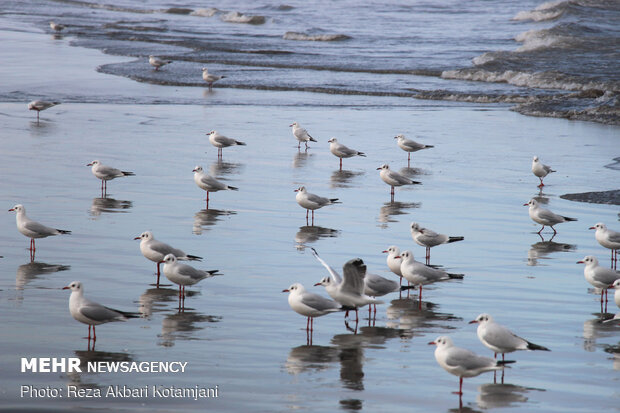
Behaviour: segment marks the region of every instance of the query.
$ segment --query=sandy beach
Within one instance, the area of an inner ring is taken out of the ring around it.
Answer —
[[[0,77],[2,132],[0,200],[6,210],[21,202],[34,220],[73,231],[70,235],[37,240],[36,262],[29,262],[28,239],[16,232],[14,216],[8,211],[0,222],[0,305],[4,331],[0,354],[0,411],[58,411],[95,409],[103,411],[361,411],[459,411],[458,379],[439,368],[427,343],[440,335],[449,334],[459,345],[490,357],[467,322],[485,311],[526,338],[552,349],[551,353],[521,352],[509,356],[518,362],[505,372],[504,384],[493,383],[492,373],[465,380],[462,411],[576,412],[618,409],[618,327],[600,322],[619,310],[611,300],[607,315],[599,312],[599,296],[584,279],[582,266],[575,263],[586,255],[595,255],[608,267],[609,251],[598,245],[588,228],[599,221],[619,230],[618,205],[575,202],[559,198],[564,194],[617,189],[619,168],[610,166],[618,156],[618,126],[523,116],[500,104],[472,104],[391,97],[337,95],[197,87],[177,87],[146,84],[98,72],[96,67],[128,59],[70,45],[71,37],[56,38],[35,28],[2,30]],[[413,243],[408,228],[413,220],[440,232],[464,236],[466,241],[433,248],[432,262],[466,278],[427,287],[420,310],[416,297],[385,296],[374,321],[363,308],[357,332],[346,330],[341,313],[316,319],[312,346],[307,344],[304,318],[290,310],[283,290],[296,281],[324,296],[322,289],[311,286],[327,274],[308,250],[313,247],[336,269],[353,257],[361,257],[372,272],[393,279],[381,251],[393,244],[412,251],[422,261],[424,249]],[[220,270],[224,274],[188,288],[185,312],[178,312],[177,287],[164,279],[164,288],[153,287],[155,264],[142,256],[134,238],[147,229],[172,245],[206,258],[195,267]],[[20,373],[21,357],[78,357],[84,361],[187,361],[186,374]],[[201,398],[145,397],[57,398],[20,396],[20,385],[61,388],[105,389],[109,386],[218,387],[218,397]],[[115,308],[142,313],[143,318],[98,326],[95,351],[87,351],[86,326],[73,320],[68,309],[69,293],[60,289],[75,279],[84,282],[86,296]],[[537,196],[553,211],[579,220],[558,225],[556,238],[546,230],[542,241],[523,203]],[[296,204],[294,189],[300,186],[343,203],[317,210],[314,227],[305,224],[305,211]],[[215,192],[205,210],[205,193],[193,184],[192,169],[197,165],[240,190]],[[101,198],[100,183],[85,165],[95,159],[136,174],[108,182],[108,197]],[[397,188],[394,203],[376,168],[385,163],[423,183],[414,187]],[[393,138],[399,132],[436,147],[412,155],[411,169]],[[212,129],[248,144],[225,149],[220,163],[205,134]],[[331,137],[368,155],[344,160],[342,172],[326,141]],[[556,169],[540,192],[529,167],[534,154]],[[297,120],[319,141],[300,153],[288,125]],[[35,98],[63,101],[60,105],[42,112],[40,122],[26,104]]]

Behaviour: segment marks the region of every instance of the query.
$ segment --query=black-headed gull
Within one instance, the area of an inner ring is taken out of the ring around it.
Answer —
[[[209,192],[216,192],[222,190],[237,190],[239,188],[225,184],[219,181],[215,178],[209,175],[204,172],[202,166],[197,166],[193,169],[194,175],[194,180],[197,186],[207,192],[206,205],[207,210],[209,206]]]
[[[504,368],[506,364],[513,363],[516,361],[498,361],[488,357],[480,356],[466,349],[454,346],[452,339],[447,336],[441,336],[427,344],[436,346],[434,354],[437,362],[446,371],[460,378],[459,383],[459,391],[453,393],[462,395],[462,386],[464,377],[474,377],[486,372],[500,370]]]
[[[206,278],[209,278],[218,275],[218,270],[200,270],[186,264],[180,263],[173,254],[168,254],[163,258],[164,264],[163,271],[166,278],[179,286],[179,298],[184,300],[185,294],[185,286],[191,286]]]
[[[404,185],[419,184],[422,182],[414,181],[406,177],[395,171],[391,170],[388,164],[384,164],[376,170],[380,170],[380,176],[383,181],[387,184],[391,186],[391,200],[394,201],[394,187],[398,186],[399,187]]]
[[[415,260],[412,251],[405,251],[400,254],[400,258],[402,258],[401,268],[401,272],[404,278],[408,280],[411,285],[419,286],[419,296],[420,304],[422,299],[422,286],[440,281],[443,281],[451,279],[460,279],[465,278],[463,274],[448,273],[442,270],[428,266]]]
[[[584,277],[590,284],[596,288],[601,289],[601,307],[603,304],[603,297],[605,294],[605,302],[607,302],[607,289],[618,279],[620,279],[620,272],[613,269],[602,267],[600,266],[597,257],[589,255],[576,263],[581,264],[585,264],[584,271]]]
[[[620,232],[615,231],[607,228],[606,224],[598,223],[588,229],[596,229],[595,236],[596,239],[600,245],[611,250],[611,256],[612,268],[616,269],[617,257],[617,253],[620,248]]]
[[[495,353],[495,359],[498,353],[502,353],[502,360],[504,360],[504,354],[513,352],[519,350],[537,350],[550,351],[548,348],[532,343],[516,335],[504,326],[497,323],[494,320],[489,314],[484,313],[479,315],[473,320],[468,323],[471,324],[478,323],[477,336],[484,345]]]
[[[542,225],[542,228],[538,232],[539,236],[545,226],[549,226],[554,230],[554,236],[557,232],[554,227],[555,224],[572,221],[577,221],[577,219],[563,216],[556,214],[549,210],[541,207],[536,199],[531,199],[528,203],[522,204],[525,206],[529,206],[529,215],[532,220]]]
[[[153,55],[149,55],[149,64],[155,68],[155,71],[158,71],[160,67],[162,67],[168,64],[172,63],[172,60],[164,60],[160,58]]]
[[[222,158],[222,148],[227,147],[238,145],[246,146],[246,143],[227,137],[218,133],[218,132],[214,130],[207,133],[210,143],[218,149],[218,158]]]
[[[77,281],[73,281],[62,289],[70,289],[71,293],[69,301],[69,306],[70,312],[74,319],[89,326],[88,335],[88,340],[91,341],[91,328],[92,326],[93,342],[96,341],[96,337],[95,326],[105,323],[115,321],[125,321],[129,318],[140,318],[139,314],[130,312],[126,312],[110,308],[89,300],[83,296],[84,289],[81,282]]]
[[[393,273],[399,276],[400,280],[400,284],[402,285],[402,280],[403,276],[401,270],[402,259],[400,256],[401,251],[398,247],[394,246],[391,246],[381,252],[388,254],[386,261],[389,268]]]
[[[227,76],[210,74],[207,68],[203,66],[202,70],[202,77],[205,82],[207,82],[208,86],[209,86],[209,90],[212,90],[213,83],[217,81],[226,77]]]
[[[330,143],[330,152],[337,157],[340,158],[340,169],[342,169],[342,158],[349,158],[354,156],[358,156],[367,157],[364,153],[350,148],[338,142],[336,138],[332,138],[327,141]]]
[[[313,318],[322,316],[330,313],[342,311],[343,309],[339,303],[314,293],[306,291],[302,284],[298,283],[294,283],[288,288],[281,291],[289,293],[288,302],[291,308],[300,315],[307,317],[307,322],[306,331],[313,331]]]
[[[37,123],[39,120],[39,112],[60,104],[60,102],[51,102],[40,100],[35,100],[28,103],[28,110],[33,110],[37,111]]]
[[[94,160],[85,166],[92,166],[91,171],[94,176],[101,180],[101,191],[105,193],[107,190],[107,181],[114,179],[118,177],[133,176],[136,174],[129,171],[124,171],[108,166],[104,165],[98,160]]]
[[[455,242],[464,240],[464,236],[449,236],[437,233],[429,229],[421,227],[419,223],[412,222],[410,226],[411,235],[413,239],[417,244],[426,248],[426,263],[430,263],[430,249],[435,246]]]
[[[49,25],[51,29],[57,32],[60,32],[65,29],[66,26],[62,24],[56,23],[54,21],[50,21]]]
[[[297,122],[293,122],[290,126],[292,127],[292,132],[295,137],[298,141],[298,150],[303,141],[307,150],[308,148],[308,141],[317,142],[307,131],[307,130],[301,127]]]
[[[412,152],[416,152],[423,149],[433,148],[433,145],[428,145],[422,144],[412,140],[406,138],[402,133],[394,137],[394,139],[397,139],[397,143],[400,148],[408,153],[408,165],[410,161],[410,156]]]
[[[160,270],[160,264],[164,262],[164,257],[169,254],[173,254],[178,260],[201,260],[203,257],[187,254],[181,250],[155,239],[153,233],[150,231],[145,231],[139,236],[134,238],[134,240],[140,240],[140,250],[144,257],[152,261],[157,263],[157,286],[159,286]]]
[[[11,211],[16,212],[16,222],[18,231],[25,236],[31,239],[30,244],[30,251],[34,252],[36,250],[35,245],[35,239],[62,234],[71,234],[71,231],[51,228],[32,220],[26,214],[25,206],[18,204],[7,211]]]
[[[543,180],[548,174],[556,171],[552,169],[548,166],[541,163],[537,155],[533,157],[532,165],[531,169],[533,174],[539,178],[540,182],[539,187],[544,186]]]
[[[307,209],[306,220],[308,222],[308,215],[309,211],[312,211],[312,226],[314,222],[314,211],[318,209],[327,205],[332,205],[338,203],[338,198],[327,198],[319,196],[315,194],[309,193],[303,185],[293,191],[297,193],[296,196],[296,202],[303,208]]]

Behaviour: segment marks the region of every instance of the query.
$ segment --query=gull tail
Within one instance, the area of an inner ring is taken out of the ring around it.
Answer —
[[[413,181],[413,180],[409,183],[414,184],[422,184],[422,182],[417,181]]]
[[[318,141],[316,140],[312,137],[310,135],[309,140],[309,141],[316,142]]]
[[[577,219],[576,218],[566,217],[563,216],[564,220],[567,221],[577,221]]]
[[[67,230],[55,229],[61,234],[71,234],[71,231]]]
[[[193,255],[187,255],[188,260],[202,260],[202,257],[197,256]]]
[[[356,155],[366,157],[365,153],[361,152],[357,152]]]
[[[104,307],[107,309],[121,314],[123,317],[128,318],[140,318],[143,316],[139,313],[133,312],[127,312],[114,309],[108,307]]]
[[[434,148],[434,145],[424,145],[424,149],[430,148]]]
[[[412,289],[416,289],[418,287],[416,286],[400,286],[400,291],[404,291]]]
[[[497,361],[497,366],[506,367],[511,367],[505,365],[515,363],[517,362],[514,360],[506,360],[504,361]]]
[[[241,145],[245,146],[246,144],[246,143],[239,141],[235,141],[236,145]]]
[[[526,341],[527,343],[527,350],[538,350],[547,351],[551,351],[551,350],[543,346],[542,346]]]
[[[333,199],[329,199],[330,203],[332,204],[339,203],[343,203],[337,200],[339,199],[337,198]]]
[[[122,172],[124,176],[135,176],[135,173],[134,172],[126,171],[120,171]]]
[[[462,236],[450,236],[448,240],[448,243],[450,243],[464,240],[464,237]]]
[[[233,190],[237,191],[238,189],[238,188],[233,186],[227,185],[227,189],[232,190]]]
[[[464,274],[462,274],[448,273],[449,278],[452,279],[462,279],[464,278]]]
[[[211,276],[223,275],[222,273],[218,273],[219,270],[207,270],[204,272],[206,272]]]

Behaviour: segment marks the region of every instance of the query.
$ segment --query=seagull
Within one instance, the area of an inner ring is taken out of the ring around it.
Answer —
[[[415,286],[402,286],[397,282],[373,273],[366,273],[364,280],[364,294],[370,297],[376,298],[377,297],[381,297],[393,292],[400,292],[415,288]],[[374,312],[376,315],[376,304],[371,304],[369,307],[369,316],[370,318],[371,309],[374,305]]]
[[[356,321],[358,318],[358,308],[370,304],[382,304],[383,302],[369,296],[364,293],[365,287],[366,266],[360,258],[352,259],[343,265],[343,278],[324,261],[319,257],[317,252],[312,248],[313,255],[329,272],[331,276],[322,278],[315,286],[323,285],[330,296],[347,310],[345,317],[347,317],[349,309],[355,309],[356,313]]]
[[[327,141],[330,143],[330,150],[333,155],[340,158],[340,170],[342,170],[342,158],[349,158],[355,156],[359,156],[366,157],[366,155],[362,152],[349,148],[344,145],[339,143],[336,138],[332,138]]]
[[[384,164],[376,170],[380,170],[380,176],[383,181],[387,184],[391,186],[391,197],[392,203],[394,200],[394,186],[400,186],[414,184],[421,184],[421,182],[414,181],[402,175],[397,172],[391,170],[388,164]]]
[[[539,178],[540,182],[539,187],[543,187],[544,185],[543,180],[548,174],[556,171],[552,169],[548,166],[541,163],[539,160],[538,156],[534,156],[532,163],[532,170],[533,174]]]
[[[585,278],[590,284],[596,288],[601,289],[601,307],[603,303],[603,295],[605,295],[605,302],[607,302],[607,289],[618,279],[620,279],[620,272],[613,269],[604,268],[600,266],[597,258],[593,256],[587,256],[576,263],[581,264],[585,264],[584,273]]]
[[[606,248],[611,249],[611,255],[612,267],[616,270],[617,254],[618,250],[620,250],[620,232],[614,231],[607,228],[605,224],[601,223],[598,223],[588,229],[596,229],[595,237],[599,244]]]
[[[54,21],[50,21],[50,23],[49,24],[51,29],[57,32],[60,32],[65,29],[66,26],[61,24],[55,23]]]
[[[231,146],[240,145],[246,146],[245,143],[225,136],[220,134],[216,131],[210,131],[207,135],[209,136],[209,140],[212,145],[218,148],[218,158],[222,158],[222,148]]]
[[[516,361],[499,361],[486,357],[480,356],[468,350],[454,346],[452,339],[447,336],[441,336],[427,344],[432,345],[437,345],[434,353],[437,363],[448,372],[459,377],[459,391],[454,393],[462,396],[462,386],[464,377],[475,377],[484,372],[500,370],[504,368],[506,364],[513,363]]]
[[[319,196],[308,192],[304,186],[302,186],[294,190],[294,192],[297,192],[296,198],[296,202],[303,208],[307,209],[306,220],[308,222],[308,215],[309,211],[312,211],[312,225],[314,222],[314,211],[324,206],[339,203],[337,198],[333,198],[331,199]]]
[[[168,64],[172,63],[172,60],[164,60],[160,58],[153,55],[149,55],[149,64],[155,68],[155,71],[158,71],[160,67],[162,67]]]
[[[404,278],[408,280],[413,286],[419,286],[419,300],[422,301],[422,286],[436,282],[452,279],[460,279],[464,278],[464,274],[458,274],[448,273],[442,270],[425,265],[415,260],[412,251],[405,251],[400,254],[400,258],[402,258],[401,268],[401,272]]]
[[[394,139],[397,139],[397,143],[400,148],[408,153],[408,165],[410,161],[410,156],[412,152],[416,152],[423,149],[433,148],[433,145],[428,145],[422,144],[406,138],[402,133],[394,137]]]
[[[51,102],[40,100],[35,100],[30,102],[29,101],[28,108],[30,110],[36,110],[37,112],[37,122],[39,122],[39,112],[60,104],[60,102]]]
[[[215,178],[205,173],[204,172],[202,166],[197,166],[193,169],[194,175],[194,180],[197,186],[207,192],[206,205],[206,209],[208,209],[209,201],[209,192],[216,192],[222,190],[238,190],[238,188],[233,186],[227,185],[219,181]]]
[[[400,285],[402,285],[402,280],[403,276],[401,270],[402,259],[399,254],[401,253],[399,248],[395,246],[390,246],[387,250],[383,250],[382,253],[388,253],[387,260],[387,264],[390,270],[395,274],[399,276],[400,280]]]
[[[202,78],[208,83],[209,89],[210,90],[212,90],[213,83],[217,81],[226,77],[227,76],[223,76],[211,74],[208,73],[208,69],[206,67],[202,67]]]
[[[69,306],[70,312],[74,319],[89,326],[88,335],[89,342],[91,338],[91,327],[92,325],[93,342],[96,341],[96,337],[95,326],[105,323],[115,321],[125,321],[129,318],[140,318],[139,314],[130,312],[126,312],[106,307],[98,303],[91,301],[84,297],[83,292],[84,290],[81,282],[77,281],[73,281],[62,289],[71,289],[71,295],[69,301]]]
[[[98,160],[94,160],[85,166],[92,166],[91,170],[94,176],[101,180],[101,191],[105,193],[107,190],[107,181],[118,177],[131,176],[135,176],[135,173],[127,171],[122,171],[118,169],[108,166],[104,165]]]
[[[199,261],[203,258],[198,256],[187,254],[181,250],[164,243],[155,239],[153,233],[150,231],[145,231],[139,236],[134,238],[134,240],[140,240],[140,250],[144,257],[152,261],[157,263],[157,287],[159,286],[160,270],[160,264],[164,262],[164,257],[169,254],[173,254],[178,260],[195,260]]]
[[[292,127],[292,132],[295,137],[298,141],[298,149],[300,149],[300,145],[303,141],[305,144],[306,149],[308,149],[308,141],[317,142],[313,137],[308,134],[307,130],[301,127],[297,122],[293,122],[290,126]]]
[[[545,226],[549,226],[554,230],[554,236],[557,232],[554,227],[555,224],[571,221],[577,221],[577,219],[558,215],[547,209],[541,207],[536,199],[532,199],[527,203],[522,205],[529,206],[529,215],[532,220],[542,225],[542,228],[538,232],[539,236]]]
[[[537,350],[550,351],[548,348],[532,343],[516,335],[505,327],[495,322],[489,314],[484,313],[479,315],[473,320],[468,323],[471,324],[478,323],[477,334],[481,342],[495,353],[495,358],[497,358],[497,353],[502,353],[502,361],[504,361],[504,354],[513,352],[517,350]]]
[[[430,260],[430,249],[435,246],[464,240],[464,236],[448,236],[444,234],[439,234],[429,229],[421,227],[418,223],[412,222],[410,226],[411,234],[413,239],[417,244],[426,248],[426,263],[429,264]]]
[[[179,285],[179,297],[184,299],[185,289],[185,285],[193,285],[206,278],[209,278],[218,275],[223,275],[217,273],[219,270],[200,270],[186,264],[180,263],[173,254],[168,254],[163,258],[164,264],[163,271],[165,276],[172,282]]]
[[[26,211],[24,205],[18,204],[7,211],[16,211],[16,222],[18,231],[27,237],[31,239],[29,249],[33,254],[36,250],[35,243],[35,239],[62,234],[70,234],[72,231],[51,228],[32,220],[26,215]]]
[[[616,279],[609,287],[609,288],[613,288],[615,289],[614,296],[614,300],[617,306],[620,307],[620,280]]]
[[[290,306],[294,311],[303,316],[307,317],[307,322],[306,331],[313,331],[313,318],[322,316],[330,313],[342,311],[343,309],[339,303],[316,294],[306,291],[302,284],[298,283],[294,283],[288,288],[281,291],[289,293],[288,300]]]

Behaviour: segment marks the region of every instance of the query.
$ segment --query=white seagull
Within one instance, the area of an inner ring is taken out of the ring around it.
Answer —
[[[408,280],[411,285],[419,286],[419,300],[422,301],[422,287],[425,285],[440,281],[443,281],[451,279],[460,279],[464,278],[464,274],[458,274],[448,273],[442,270],[428,266],[415,260],[412,251],[405,251],[401,253],[400,258],[402,258],[401,268],[401,272],[404,278]]]
[[[219,181],[215,178],[209,175],[204,172],[202,166],[197,166],[193,169],[194,175],[194,180],[197,186],[207,192],[206,204],[206,208],[208,209],[209,203],[209,192],[216,192],[222,190],[237,190],[239,188],[225,184]]]
[[[614,296],[614,300],[616,305],[620,308],[620,279],[616,279],[609,287],[615,289]]]
[[[397,172],[391,170],[388,164],[384,164],[376,170],[380,170],[380,176],[383,181],[387,184],[391,186],[391,200],[394,201],[394,187],[398,186],[399,187],[404,185],[419,184],[422,182],[414,181],[402,175]]]
[[[382,253],[387,253],[388,255],[386,260],[389,268],[393,273],[399,276],[400,280],[400,284],[402,285],[402,280],[403,276],[401,270],[402,259],[400,256],[401,250],[395,246],[391,246],[386,249],[388,250],[383,250]]]
[[[62,24],[55,23],[54,21],[50,21],[50,23],[49,24],[51,29],[57,32],[60,32],[65,29],[66,26]]]
[[[227,147],[238,145],[246,146],[246,143],[227,137],[218,133],[218,132],[214,130],[207,133],[210,143],[218,149],[218,158],[222,158],[222,148]]]
[[[430,258],[430,249],[435,246],[455,242],[464,240],[464,236],[449,236],[437,233],[429,229],[421,227],[419,223],[412,222],[410,226],[411,234],[413,239],[417,244],[426,248],[426,260],[428,265]]]
[[[358,156],[367,157],[364,153],[350,148],[338,142],[336,138],[332,138],[327,141],[330,143],[330,149],[331,153],[340,159],[340,169],[342,169],[342,158],[349,158],[354,156]]]
[[[191,286],[206,278],[209,278],[218,275],[223,275],[217,273],[219,270],[200,270],[186,264],[180,263],[173,254],[167,254],[164,258],[164,264],[163,271],[165,276],[172,282],[179,285],[179,298],[184,300],[185,288],[187,285]]]
[[[102,192],[107,191],[107,181],[114,179],[118,177],[130,176],[134,176],[135,173],[127,171],[122,171],[118,169],[108,166],[104,165],[98,160],[94,160],[85,166],[92,166],[91,171],[94,176],[101,180],[101,188]]]
[[[313,137],[308,134],[307,130],[301,127],[297,122],[293,122],[290,126],[292,127],[292,132],[295,137],[298,141],[298,150],[303,141],[307,150],[308,148],[308,141],[317,142]]]
[[[164,262],[164,257],[169,254],[173,254],[178,260],[202,260],[202,257],[188,254],[181,250],[155,239],[153,233],[150,231],[145,231],[139,236],[134,238],[134,240],[140,240],[140,250],[144,257],[152,261],[157,263],[157,286],[159,286],[160,270],[160,264]]]
[[[288,302],[291,308],[300,315],[307,317],[307,322],[306,331],[313,331],[313,318],[322,316],[330,313],[342,311],[343,309],[341,305],[334,301],[313,293],[307,292],[301,283],[294,283],[288,288],[281,291],[289,293]]]
[[[495,353],[495,359],[498,353],[502,353],[502,362],[504,359],[504,354],[513,352],[519,350],[537,350],[550,351],[548,348],[532,343],[516,335],[505,327],[495,322],[489,314],[484,313],[479,315],[473,320],[468,323],[471,324],[478,323],[477,336],[484,345]]]
[[[412,152],[416,152],[423,149],[433,148],[433,145],[428,145],[422,144],[406,138],[402,133],[394,137],[394,139],[397,139],[397,143],[400,148],[408,153],[408,164],[410,161],[410,156]]]
[[[460,378],[459,383],[459,390],[456,394],[462,395],[462,386],[464,377],[475,377],[482,373],[490,371],[500,370],[504,368],[506,364],[513,363],[516,361],[497,361],[488,357],[480,356],[466,349],[454,346],[452,339],[447,336],[441,336],[427,344],[432,345],[437,345],[434,353],[436,360],[441,367],[448,372]]]
[[[314,212],[315,210],[327,205],[332,205],[338,203],[338,198],[327,198],[319,196],[315,194],[309,193],[303,185],[297,189],[293,192],[297,192],[296,197],[296,202],[303,208],[307,209],[306,219],[308,222],[308,215],[309,211],[312,211],[312,224],[314,221]]]
[[[595,237],[600,245],[611,250],[611,257],[612,265],[615,270],[616,267],[617,257],[617,253],[620,248],[620,232],[615,231],[607,228],[605,224],[601,223],[598,223],[588,229],[596,229]]]
[[[217,81],[226,77],[227,76],[220,75],[222,76],[218,75],[211,74],[209,73],[207,68],[203,66],[202,71],[202,77],[205,82],[207,82],[208,86],[209,86],[209,90],[212,90],[213,83]]]
[[[36,249],[35,244],[35,239],[62,234],[71,234],[71,231],[51,228],[32,220],[26,214],[25,206],[18,204],[7,211],[16,211],[16,222],[18,231],[25,236],[31,239],[29,248],[33,253]]]
[[[168,64],[172,63],[172,60],[164,60],[160,58],[153,55],[149,55],[149,64],[154,67],[157,72],[161,66],[162,67]]]
[[[563,216],[556,214],[549,210],[541,207],[536,199],[532,199],[527,203],[522,205],[529,206],[529,215],[532,220],[542,225],[542,228],[538,232],[539,235],[545,226],[549,226],[554,230],[554,236],[557,232],[554,227],[555,224],[572,221],[577,221],[577,219]]]
[[[115,321],[125,321],[129,318],[140,318],[139,314],[130,312],[126,312],[106,307],[98,303],[91,301],[84,297],[82,283],[78,281],[73,281],[62,289],[70,289],[71,293],[69,301],[69,306],[70,312],[74,319],[89,326],[88,335],[89,342],[91,338],[91,325],[92,327],[93,341],[96,341],[96,337],[95,326],[105,323]]]
[[[29,101],[28,108],[29,110],[33,110],[37,111],[37,123],[39,120],[39,112],[60,104],[60,102],[51,102],[40,100],[35,100],[30,102]]]
[[[607,289],[618,279],[620,279],[620,272],[613,269],[600,266],[597,258],[593,256],[587,256],[576,263],[581,264],[585,264],[584,271],[584,277],[590,284],[596,288],[601,289],[601,306],[603,302],[603,295],[607,296]]]
[[[537,155],[533,157],[532,165],[531,169],[533,174],[539,178],[540,182],[539,187],[544,186],[543,180],[548,174],[556,171],[552,169],[548,166],[541,163]]]

